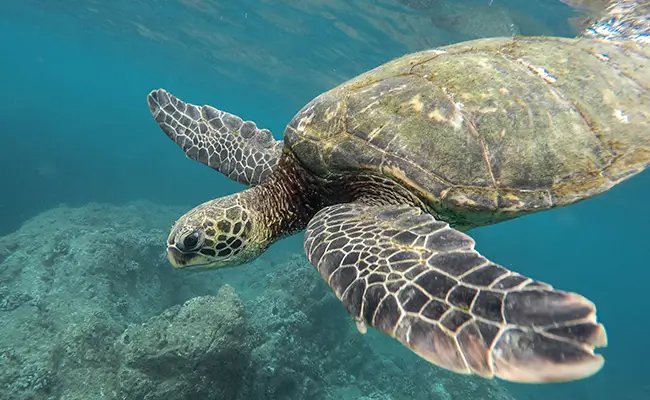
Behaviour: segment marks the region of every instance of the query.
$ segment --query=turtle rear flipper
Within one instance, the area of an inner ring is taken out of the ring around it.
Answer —
[[[162,89],[151,91],[147,99],[151,113],[167,136],[180,146],[189,158],[200,162],[222,173],[231,179],[247,185],[256,185],[264,181],[276,166],[283,147],[283,141],[276,141],[269,130],[257,128],[254,122],[244,121],[239,117],[207,105],[199,106],[186,103]]]
[[[593,352],[594,347],[606,346],[607,338],[603,326],[597,322],[595,306],[582,296],[553,289],[550,285],[522,276],[490,261],[475,250],[472,238],[414,207],[406,206],[370,206],[362,204],[350,203],[328,207],[318,212],[307,226],[304,246],[308,257],[363,331],[366,325],[373,326],[395,338],[423,358],[439,366],[458,373],[475,374],[488,378],[496,376],[505,380],[531,383],[569,381],[587,377],[600,370],[604,362],[603,357]]]

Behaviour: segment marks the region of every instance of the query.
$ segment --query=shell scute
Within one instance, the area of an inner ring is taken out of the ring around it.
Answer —
[[[296,115],[285,131],[286,142],[303,164],[324,176],[345,172],[364,171],[392,178],[424,199],[439,215],[465,218],[469,225],[478,225],[572,203],[598,194],[650,166],[650,97],[649,50],[633,44],[622,44],[587,39],[532,38],[498,38],[473,41],[404,56],[365,73],[315,98]]]

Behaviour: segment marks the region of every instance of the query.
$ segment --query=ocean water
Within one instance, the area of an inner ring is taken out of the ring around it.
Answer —
[[[557,0],[430,1],[437,4],[424,7],[395,0],[245,0],[231,1],[209,0],[23,0],[0,2],[0,189],[0,235],[10,235],[29,219],[58,206],[82,207],[91,203],[123,205],[137,200],[187,209],[205,200],[243,190],[242,186],[187,158],[160,130],[151,117],[145,98],[150,90],[162,87],[193,104],[209,104],[257,122],[280,138],[287,122],[311,98],[343,81],[405,53],[490,35],[495,32],[535,35],[574,36],[571,18],[578,14]],[[564,384],[536,385],[502,383],[516,399],[531,400],[553,399],[626,400],[650,398],[647,337],[650,326],[647,316],[650,281],[648,246],[650,175],[647,171],[596,198],[571,206],[471,231],[484,255],[510,268],[558,287],[581,293],[597,304],[599,318],[607,328],[610,346],[602,351],[607,361],[603,370],[589,379]],[[271,250],[276,257],[302,251],[301,235],[277,243]],[[405,374],[393,379],[412,382],[417,391],[419,377]],[[24,238],[37,247],[42,238]],[[389,349],[398,353],[409,351],[397,345]]]

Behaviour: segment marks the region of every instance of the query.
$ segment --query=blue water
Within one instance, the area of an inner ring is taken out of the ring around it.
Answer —
[[[463,36],[435,27],[428,19],[394,1],[198,1],[49,1],[23,0],[0,3],[0,218],[0,236],[16,230],[25,219],[59,204],[81,205],[93,202],[121,203],[141,198],[172,205],[194,204],[244,188],[197,163],[186,159],[177,147],[162,134],[147,110],[146,93],[159,86],[194,104],[212,104],[269,128],[279,138],[288,120],[309,99],[338,83],[404,53],[463,40]],[[471,232],[484,255],[522,273],[584,295],[598,304],[599,319],[607,326],[610,346],[602,351],[607,361],[603,370],[588,380],[556,385],[519,385],[504,383],[518,399],[650,399],[650,386],[646,383],[650,351],[648,347],[647,293],[650,280],[647,235],[649,223],[650,173],[646,172],[593,200]],[[531,0],[527,7],[520,2],[493,2],[510,6],[523,20],[538,21],[523,33],[569,35],[573,33],[566,19],[572,12],[560,2]],[[275,251],[291,245],[293,252],[301,246],[295,238],[277,245]]]

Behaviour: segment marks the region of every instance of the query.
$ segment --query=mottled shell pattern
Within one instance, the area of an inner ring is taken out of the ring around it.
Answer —
[[[285,131],[286,144],[303,164],[317,174],[328,177],[364,173],[390,177],[414,193],[431,208],[431,212],[457,226],[476,227],[555,207],[568,205],[601,193],[650,166],[650,73],[647,69],[650,51],[635,43],[621,43],[585,38],[538,38],[481,39],[403,56],[356,77],[317,97],[296,114]]]

